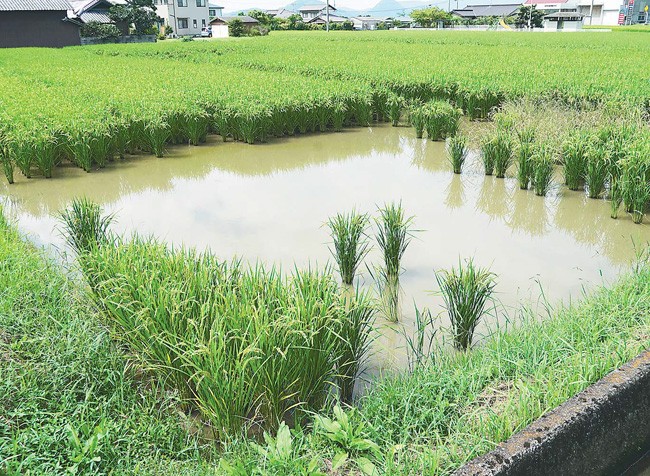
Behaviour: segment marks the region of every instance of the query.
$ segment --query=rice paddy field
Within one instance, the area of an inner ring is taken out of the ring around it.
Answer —
[[[274,32],[266,37],[223,40],[0,51],[0,164],[6,180],[0,187],[0,472],[11,474],[367,474],[447,474],[486,451],[650,346],[648,247],[650,235],[650,46],[643,32],[623,31],[614,33],[547,34],[415,31],[365,32]]]

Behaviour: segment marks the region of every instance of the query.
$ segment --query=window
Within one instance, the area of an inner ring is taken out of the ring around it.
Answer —
[[[204,19],[200,20],[202,21],[202,27],[205,28],[206,26],[206,20]]]
[[[195,19],[193,19],[193,28],[196,29],[197,27],[197,20]]]
[[[188,5],[187,0],[177,0],[177,3],[178,7],[187,7]]]
[[[196,0],[196,6],[199,7],[205,7],[206,5],[206,0]]]
[[[188,18],[178,18],[178,29],[187,29],[188,27]]]

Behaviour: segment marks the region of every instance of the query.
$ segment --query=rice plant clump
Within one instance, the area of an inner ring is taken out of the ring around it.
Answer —
[[[608,156],[606,147],[601,143],[595,143],[588,148],[586,169],[585,178],[585,182],[589,198],[598,198],[604,192],[611,164]]]
[[[333,249],[330,250],[336,262],[343,285],[352,285],[357,270],[363,260],[370,250],[370,246],[367,238],[366,231],[369,222],[369,218],[367,214],[361,214],[353,211],[347,214],[339,214],[329,219],[327,224],[330,230],[330,234],[333,240]]]
[[[504,178],[507,171],[513,161],[513,144],[510,135],[504,131],[498,131],[494,138],[494,147],[493,151],[494,155],[494,164],[495,174],[497,178]]]
[[[471,348],[476,327],[484,314],[486,304],[491,297],[496,283],[495,275],[487,269],[476,267],[471,259],[464,265],[459,262],[458,269],[453,268],[449,271],[444,270],[436,273],[436,279],[441,291],[451,323],[451,329],[454,346],[460,350],[467,350]]]
[[[562,147],[562,158],[564,169],[565,183],[569,189],[575,191],[580,189],[584,183],[586,175],[587,162],[588,152],[591,145],[597,138],[585,131],[580,131],[570,135],[564,143]]]
[[[198,410],[218,440],[244,435],[251,428],[275,431],[283,421],[291,425],[302,425],[309,413],[324,409],[337,394],[349,402],[368,349],[374,309],[372,301],[364,294],[343,296],[329,273],[297,270],[288,277],[276,268],[243,267],[239,261],[225,262],[208,253],[200,254],[192,250],[173,250],[153,240],[136,238],[132,242],[94,248],[80,256],[80,266],[98,305],[104,312],[115,337],[166,389],[175,391],[181,397],[186,410]]]
[[[546,144],[539,144],[536,148],[532,161],[533,172],[532,179],[532,184],[536,195],[541,196],[545,196],[549,190],[553,181],[554,165],[554,155],[552,149]]]
[[[528,127],[520,131],[517,135],[518,143],[516,149],[517,173],[517,179],[520,189],[524,190],[528,189],[532,179],[533,171],[532,157],[534,152],[535,134],[535,130]]]
[[[376,240],[383,256],[384,265],[379,271],[376,277],[380,284],[380,291],[383,298],[387,300],[387,317],[395,323],[399,317],[399,278],[402,272],[401,261],[406,250],[412,238],[414,231],[412,227],[414,217],[406,217],[401,202],[388,204],[379,209],[380,216],[375,221],[377,228]]]
[[[449,139],[448,148],[449,160],[455,174],[460,174],[464,163],[465,163],[468,154],[467,137],[461,134],[457,134]]]
[[[61,213],[59,218],[63,225],[65,239],[68,245],[79,255],[91,251],[92,249],[110,242],[109,226],[114,220],[114,214],[104,215],[101,206],[86,198],[73,199],[70,206]]]

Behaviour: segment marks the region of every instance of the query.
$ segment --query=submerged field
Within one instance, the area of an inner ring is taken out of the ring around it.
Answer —
[[[649,346],[648,208],[650,204],[650,91],[635,87],[649,82],[650,47],[643,33],[553,35],[417,31],[319,34],[280,33],[256,39],[0,51],[0,162],[8,183],[0,186],[5,211],[30,238],[76,257],[69,278],[0,218],[0,368],[8,396],[0,401],[0,472],[72,473],[225,474],[449,474]],[[632,274],[568,309],[551,307],[560,299],[572,302],[604,281],[608,285],[635,261]],[[390,354],[403,348],[401,363],[376,361],[372,354]],[[375,366],[371,383],[363,382],[364,369]],[[59,392],[64,398],[41,399],[40,392]],[[337,266],[327,267],[329,245]]]

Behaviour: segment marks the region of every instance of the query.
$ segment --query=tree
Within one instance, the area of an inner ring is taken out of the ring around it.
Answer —
[[[341,29],[343,30],[350,31],[354,30],[354,24],[351,20],[347,19],[341,25]]]
[[[522,5],[519,9],[516,16],[514,20],[515,24],[518,28],[540,28],[543,26],[543,22],[544,12],[540,11],[536,9],[535,5],[527,6]]]
[[[436,7],[424,8],[426,9],[415,10],[411,12],[411,17],[415,22],[421,26],[426,28],[430,28],[434,23],[441,21],[450,21],[450,15],[442,9]]]
[[[267,13],[260,10],[252,10],[248,12],[248,16],[249,16],[257,20],[260,24],[268,29],[276,29],[277,20],[273,17]]]
[[[159,18],[155,12],[154,0],[126,0],[125,4],[114,5],[109,11],[109,16],[112,21],[116,23],[124,22],[128,24],[132,24],[134,28],[134,34],[138,35],[149,34],[153,33],[153,27]]]
[[[228,26],[229,36],[234,37],[239,37],[243,36],[245,31],[244,28],[244,23],[239,18],[234,18],[228,22]]]
[[[114,40],[121,36],[121,32],[117,26],[111,23],[103,23],[92,21],[82,25],[80,31],[80,35],[85,38],[87,37],[98,38],[106,40]]]

